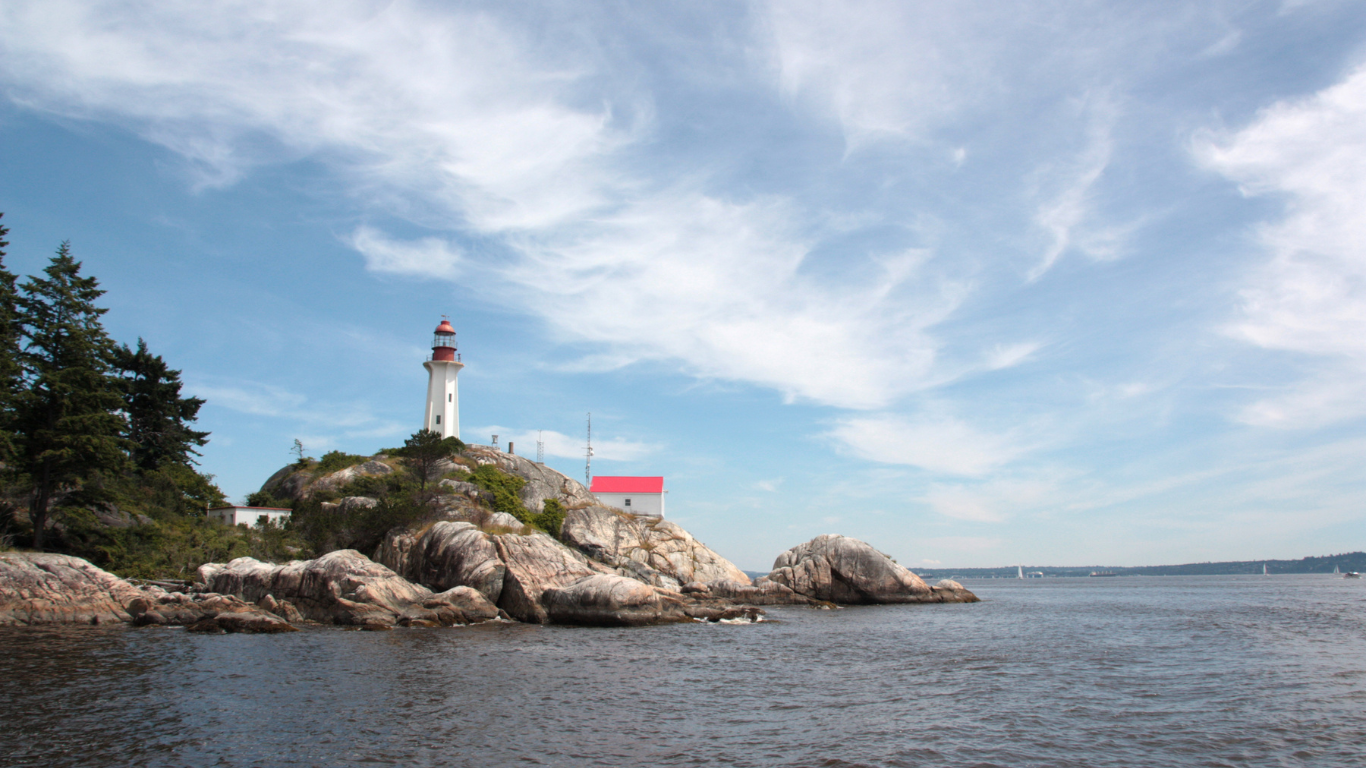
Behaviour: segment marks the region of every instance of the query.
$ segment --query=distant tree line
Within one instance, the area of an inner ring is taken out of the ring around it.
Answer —
[[[107,310],[96,304],[104,292],[94,277],[83,275],[68,243],[62,243],[43,272],[20,281],[5,265],[8,229],[0,223],[0,458],[5,500],[0,511],[0,535],[24,538],[37,550],[47,547],[51,513],[57,507],[130,507],[156,515],[185,515],[225,501],[222,492],[196,466],[197,449],[206,444],[209,433],[192,428],[204,400],[182,396],[180,373],[150,351],[141,338],[133,348],[112,341],[100,320]],[[26,508],[30,531],[20,530],[14,513]]]
[[[1027,574],[1042,573],[1045,578],[1062,577],[1088,577],[1092,573],[1112,573],[1118,576],[1176,576],[1262,574],[1264,565],[1267,574],[1331,574],[1336,569],[1342,572],[1366,572],[1366,552],[1352,552],[1323,556],[1306,557],[1298,560],[1265,560],[1210,562],[1169,565],[1122,567],[1092,566],[1067,567],[1045,566],[1008,566],[989,568],[939,568],[925,569],[921,576],[932,573],[935,577],[990,578],[1016,578],[1021,568]]]

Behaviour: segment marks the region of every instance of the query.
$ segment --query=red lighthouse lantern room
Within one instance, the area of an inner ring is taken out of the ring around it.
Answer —
[[[447,319],[443,318],[439,325],[435,329],[432,347],[432,361],[454,361],[458,359],[456,344],[456,332]]]

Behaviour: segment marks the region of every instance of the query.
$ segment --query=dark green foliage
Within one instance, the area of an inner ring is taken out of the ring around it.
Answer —
[[[412,494],[395,494],[378,498],[376,506],[369,508],[357,505],[345,508],[323,509],[321,501],[315,499],[299,503],[295,508],[288,525],[288,530],[301,538],[315,555],[341,549],[355,549],[368,555],[373,553],[389,530],[395,527],[410,525],[422,519],[427,513],[427,508]]]
[[[341,451],[331,451],[324,454],[316,466],[312,467],[318,476],[332,473],[368,461],[368,457],[347,454]]]
[[[248,495],[246,501],[247,506],[258,507],[291,508],[291,502],[280,499],[265,491],[258,491]]]
[[[532,520],[532,524],[558,538],[566,515],[566,510],[563,504],[556,499],[545,499],[543,506],[543,511],[535,515]]]
[[[415,433],[407,440],[400,455],[405,459],[411,472],[418,478],[419,486],[425,489],[428,479],[441,461],[449,458],[464,450],[465,444],[456,437],[443,438],[435,431],[423,429]]]
[[[150,524],[113,529],[96,522],[88,509],[64,509],[60,513],[63,548],[70,553],[87,559],[96,565],[126,578],[169,578],[192,579],[198,566],[206,562],[225,562],[238,557],[248,556],[264,560],[278,561],[292,559],[300,552],[296,536],[281,528],[249,529],[245,526],[229,527],[202,517],[168,517]]]
[[[199,455],[193,448],[206,445],[208,433],[191,429],[187,423],[195,421],[204,401],[198,398],[181,398],[180,372],[169,368],[162,358],[150,353],[144,340],[139,338],[136,351],[124,345],[114,348],[113,363],[119,379],[127,422],[126,436],[131,444],[131,458],[136,467],[143,470],[155,470],[169,463],[194,462],[190,457]]]
[[[523,478],[508,474],[491,465],[479,465],[470,475],[470,482],[494,495],[492,506],[495,511],[506,512],[526,524],[533,524],[533,516],[521,503],[518,493],[526,482]]]
[[[19,358],[21,347],[22,328],[18,306],[17,277],[5,268],[3,259],[8,242],[5,238],[9,229],[0,224],[0,462],[11,462],[15,455],[16,444],[15,427],[15,409],[20,395],[24,388]]]
[[[99,320],[105,311],[94,303],[103,293],[94,277],[80,277],[80,264],[71,257],[68,243],[63,243],[45,272],[46,278],[31,277],[23,284],[18,301],[25,341],[19,360],[27,388],[17,402],[15,428],[19,444],[14,465],[33,487],[29,509],[34,529],[33,547],[42,550],[49,503],[54,492],[96,471],[121,470],[128,462],[124,420],[119,412],[123,405],[118,384],[110,374],[111,344]]]

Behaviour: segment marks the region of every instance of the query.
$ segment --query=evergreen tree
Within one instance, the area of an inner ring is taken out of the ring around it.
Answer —
[[[205,445],[209,433],[191,429],[187,424],[194,421],[205,400],[193,397],[181,398],[180,371],[169,369],[162,357],[150,354],[144,340],[139,338],[136,352],[125,345],[114,349],[113,362],[122,386],[123,408],[127,418],[127,435],[134,465],[143,472],[157,470],[169,463],[196,464],[191,457],[201,455],[193,448]]]
[[[106,310],[94,305],[103,292],[94,277],[80,277],[80,264],[71,257],[69,243],[63,243],[45,271],[46,278],[30,277],[21,287],[17,305],[21,312],[24,342],[19,361],[27,388],[17,401],[15,426],[19,444],[15,465],[31,482],[30,518],[34,527],[34,548],[42,550],[49,504],[55,492],[97,472],[126,466],[124,420],[119,413],[123,405],[117,381],[109,374],[113,346],[99,320]]]
[[[16,276],[5,269],[3,258],[6,254],[8,228],[0,224],[0,462],[8,463],[13,459],[15,448],[14,424],[16,402],[23,388],[19,359],[21,330],[17,300]]]
[[[407,460],[410,468],[418,478],[421,490],[425,490],[428,478],[440,462],[462,451],[466,447],[458,438],[452,437],[442,438],[440,433],[431,430],[421,429],[406,441],[401,455]]]

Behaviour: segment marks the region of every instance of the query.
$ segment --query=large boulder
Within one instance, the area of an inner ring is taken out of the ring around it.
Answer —
[[[208,564],[198,569],[204,590],[234,595],[250,602],[261,601],[267,596],[288,601],[307,619],[334,624],[370,626],[416,625],[421,626],[461,624],[487,620],[498,616],[498,610],[476,590],[464,586],[435,594],[425,587],[410,583],[391,570],[352,550],[338,550],[311,561],[295,561],[282,565],[267,563],[248,558],[239,558],[226,564]]]
[[[932,588],[920,578],[864,542],[838,535],[826,534],[784,552],[775,561],[773,570],[767,579],[808,597],[840,604],[932,603],[940,602],[977,602],[977,597],[965,589]]]
[[[732,581],[748,585],[750,578],[735,565],[704,545],[675,523],[656,517],[633,515],[609,508],[595,505],[568,511],[561,529],[561,539],[593,559],[618,569],[621,574],[672,590],[692,582]]]
[[[691,620],[682,601],[676,597],[662,594],[660,590],[636,580],[612,574],[594,574],[574,581],[564,586],[546,589],[541,598],[549,620],[555,623],[595,626],[637,626]]]
[[[689,617],[715,620],[757,615],[754,611],[735,613],[734,603],[724,595],[703,595],[688,597],[593,560],[544,534],[489,533],[468,522],[439,521],[417,532],[392,531],[377,553],[377,558],[408,578],[438,590],[462,585],[476,589],[515,620],[531,623],[615,624],[620,625],[674,621]],[[786,602],[807,603],[808,599],[795,596]],[[774,584],[770,591],[792,593]],[[731,581],[737,588],[750,586]]]
[[[126,608],[132,601],[144,596],[142,590],[80,558],[50,553],[0,553],[0,625],[73,624],[99,624],[131,621],[131,617]]]

